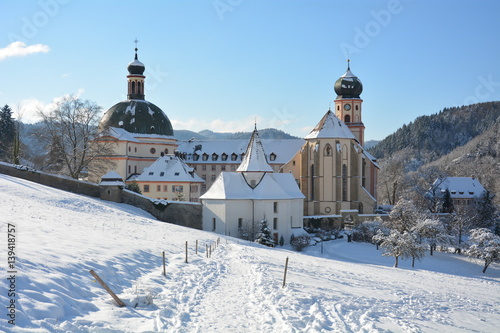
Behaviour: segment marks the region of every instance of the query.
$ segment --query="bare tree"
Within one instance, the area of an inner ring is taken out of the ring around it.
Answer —
[[[103,155],[109,155],[112,151],[113,141],[101,141],[95,140],[98,136],[98,123],[100,118],[101,108],[94,102],[87,100],[81,100],[74,96],[70,96],[62,99],[52,111],[47,112],[42,110],[38,110],[44,125],[43,135],[46,143],[49,148],[49,156],[52,161],[57,160],[61,162],[61,168],[59,172],[67,175],[75,179],[79,178],[86,173],[91,162]]]

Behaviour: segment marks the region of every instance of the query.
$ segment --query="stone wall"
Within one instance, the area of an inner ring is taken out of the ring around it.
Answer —
[[[159,200],[153,200],[147,197],[128,190],[122,190],[121,197],[123,203],[129,204],[142,209],[150,213],[159,220],[170,223],[202,230],[202,205],[198,203],[182,202]]]
[[[161,221],[202,230],[202,205],[198,203],[163,201],[153,201],[149,198],[127,190],[123,190],[117,186],[117,188],[112,189],[121,199],[116,198],[112,200],[132,205],[148,212]],[[107,193],[111,186],[106,186],[106,191],[101,191],[101,186],[96,184],[77,180],[62,176],[42,172],[23,166],[14,165],[0,162],[0,173],[19,178],[74,193],[109,200],[107,196],[102,196],[102,193]]]
[[[81,181],[59,175],[50,174],[42,172],[23,166],[9,164],[0,162],[0,173],[34,182],[66,191],[93,197],[100,197],[100,190],[99,185],[93,183]]]

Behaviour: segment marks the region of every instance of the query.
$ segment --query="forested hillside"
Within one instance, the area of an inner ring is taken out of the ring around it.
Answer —
[[[421,201],[424,195],[434,181],[439,177],[475,177],[494,195],[500,191],[500,144],[498,140],[500,129],[500,102],[490,102],[454,108],[446,108],[437,114],[419,117],[413,122],[404,126],[371,149],[371,153],[379,158],[379,164],[381,168],[379,178],[379,202],[393,204],[401,197],[409,198],[416,202]],[[494,198],[495,203],[500,205],[500,199],[497,194]]]
[[[418,117],[412,122],[402,127],[369,150],[372,154],[378,158],[383,158],[391,155],[401,150],[409,150],[414,151],[422,162],[430,162],[439,158],[449,153],[458,147],[466,144],[472,139],[489,129],[496,121],[500,116],[500,102],[489,102],[459,107],[446,108],[436,114]]]

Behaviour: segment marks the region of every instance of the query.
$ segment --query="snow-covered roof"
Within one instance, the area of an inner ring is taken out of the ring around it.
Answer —
[[[110,171],[100,178],[103,180],[122,180],[122,178],[120,174],[115,171]]]
[[[194,171],[194,169],[190,167],[179,157],[172,155],[166,155],[159,158],[149,167],[145,168],[142,174],[135,178],[136,181],[141,182],[204,182]]]
[[[306,139],[331,138],[340,138],[355,139],[355,137],[345,123],[340,120],[330,109],[323,117],[320,121],[314,128],[306,137]]]
[[[108,131],[100,134],[102,135],[111,136],[121,141],[138,142],[144,142],[144,139],[150,138],[151,139],[165,139],[174,140],[176,139],[172,136],[156,134],[151,134],[131,133],[122,128],[112,127],[108,127]]]
[[[244,154],[248,146],[249,140],[203,140],[193,139],[188,141],[178,141],[178,151],[187,162],[191,164],[204,164],[212,162],[219,164],[239,164],[242,160],[242,154]],[[260,139],[265,151],[268,163],[273,164],[286,164],[300,149],[305,141],[302,139]],[[207,160],[202,160],[204,155]]]
[[[363,153],[373,164],[375,166],[378,168],[380,168],[377,162],[377,160],[374,156],[369,153],[364,149],[363,148]]]
[[[247,185],[242,173],[236,172],[222,172],[207,192],[199,198],[204,199],[252,199],[271,200],[294,199],[301,199],[305,198],[298,186],[292,174],[288,173],[266,173],[259,184],[253,189]]]
[[[255,129],[252,134],[251,138],[245,153],[243,160],[237,170],[239,172],[273,172],[272,167],[268,164],[264,150],[257,129]]]
[[[456,199],[465,198],[478,198],[482,196],[485,191],[484,187],[480,183],[477,178],[471,177],[449,177],[442,179],[437,179],[434,183],[434,187],[438,188],[443,195],[447,188],[450,192],[450,197]]]

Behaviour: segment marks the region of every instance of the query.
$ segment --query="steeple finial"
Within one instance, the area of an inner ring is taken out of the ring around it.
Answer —
[[[135,44],[135,60],[138,60],[137,51],[138,51],[137,44],[139,42],[136,37],[134,41],[133,41]]]
[[[257,130],[256,125],[257,121],[257,117],[255,117],[254,122],[254,130],[256,131]]]
[[[350,70],[350,60],[348,57],[347,61],[348,65],[348,70]]]

